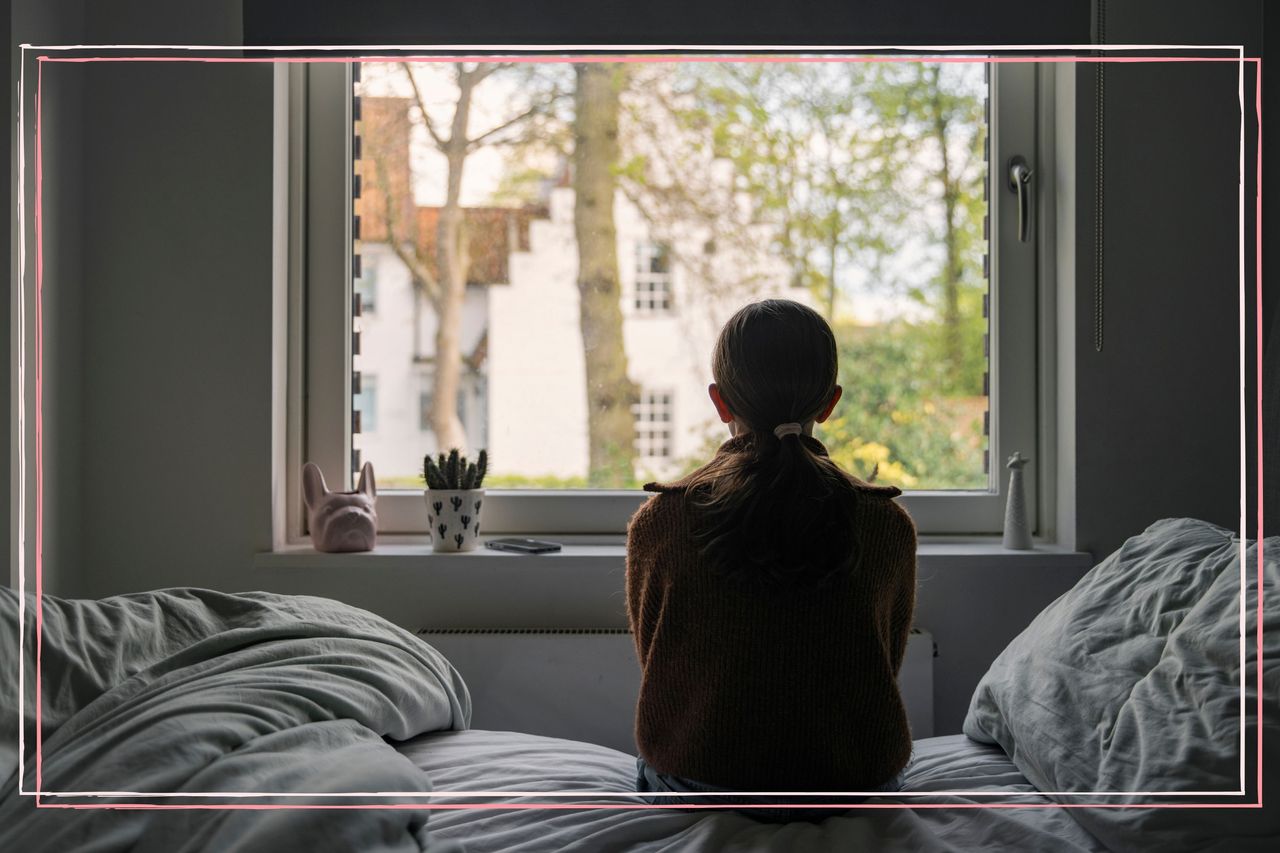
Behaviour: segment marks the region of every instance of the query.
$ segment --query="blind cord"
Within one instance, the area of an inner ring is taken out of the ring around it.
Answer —
[[[1095,351],[1101,352],[1103,348],[1104,314],[1104,151],[1105,83],[1106,64],[1099,61],[1095,78],[1095,233],[1094,256],[1094,297],[1093,302]],[[1097,44],[1106,44],[1105,19],[1106,0],[1097,0]]]

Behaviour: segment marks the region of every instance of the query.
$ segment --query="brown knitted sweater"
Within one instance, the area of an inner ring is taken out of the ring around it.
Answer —
[[[911,738],[897,682],[915,604],[916,532],[909,514],[891,499],[902,493],[897,488],[859,483],[856,487],[861,562],[849,573],[816,590],[771,588],[734,582],[708,570],[692,543],[684,492],[688,477],[668,484],[646,483],[645,490],[659,492],[639,509],[628,526],[626,569],[627,609],[643,673],[637,709],[636,738],[640,755],[658,771],[733,790],[852,791],[879,787],[904,767],[910,756]],[[724,442],[718,454],[740,450],[741,437]],[[819,453],[820,442],[805,439]]]

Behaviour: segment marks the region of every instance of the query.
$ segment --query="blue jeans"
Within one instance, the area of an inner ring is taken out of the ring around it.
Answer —
[[[758,796],[726,797],[719,796],[702,799],[694,797],[664,797],[659,792],[691,793],[696,792],[722,792],[730,790],[659,772],[637,757],[637,792],[657,794],[643,798],[652,805],[722,805],[726,807],[767,803],[768,799]],[[797,821],[822,821],[831,816],[844,813],[843,809],[786,807],[730,809],[759,821],[782,823]],[[843,796],[813,799],[818,802],[855,805],[868,801],[869,796]],[[901,790],[904,775],[900,773],[877,790],[891,792]]]

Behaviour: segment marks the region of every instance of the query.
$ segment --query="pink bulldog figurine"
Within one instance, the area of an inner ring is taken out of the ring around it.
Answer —
[[[302,472],[304,501],[308,514],[308,525],[315,550],[323,552],[352,552],[372,550],[375,546],[377,525],[375,504],[376,490],[373,468],[368,461],[363,465],[356,490],[345,492],[329,492],[322,473],[316,463],[306,462]]]

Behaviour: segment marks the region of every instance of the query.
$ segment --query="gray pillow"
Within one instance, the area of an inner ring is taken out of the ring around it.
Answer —
[[[1246,542],[1245,579],[1247,645],[1245,707],[1240,704],[1241,539],[1230,531],[1196,519],[1164,519],[1123,544],[1044,611],[1003,651],[977,686],[963,728],[971,739],[1000,745],[1029,780],[1043,792],[1234,792],[1241,786],[1241,712],[1249,713],[1244,743],[1247,791],[1256,789],[1256,586],[1258,555],[1256,542]],[[1235,810],[1125,809],[1074,809],[1070,813],[1114,850],[1172,844],[1174,849],[1268,849],[1280,829],[1280,819]],[[1264,637],[1264,742],[1274,767],[1280,752],[1280,626],[1268,623]],[[1263,540],[1267,588],[1277,588],[1280,536]],[[1056,796],[1063,803],[1149,803],[1155,798],[1136,793],[1132,796]],[[1163,802],[1243,802],[1245,797],[1193,795]]]

